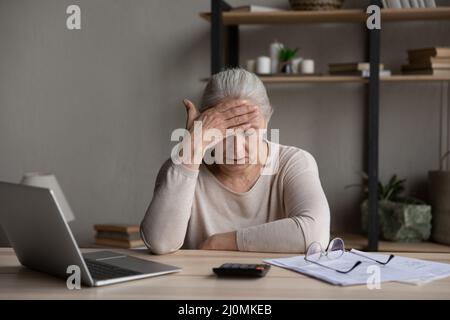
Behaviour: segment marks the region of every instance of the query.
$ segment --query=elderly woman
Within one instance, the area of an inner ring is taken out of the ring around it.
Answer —
[[[142,238],[152,253],[159,254],[171,253],[181,248],[273,252],[304,252],[309,244],[317,240],[325,247],[329,240],[330,216],[328,204],[320,183],[317,165],[311,154],[299,148],[279,145],[264,139],[262,135],[257,136],[257,161],[250,161],[248,135],[244,135],[244,148],[229,148],[230,143],[236,145],[236,136],[229,134],[229,129],[240,129],[244,131],[266,130],[272,111],[265,87],[256,75],[241,69],[230,69],[214,75],[205,88],[200,111],[189,100],[184,100],[187,113],[187,129],[191,132],[190,150],[182,150],[185,156],[187,151],[192,157],[187,158],[204,157],[212,141],[203,134],[209,129],[215,129],[223,133],[223,157],[226,161],[211,163],[187,161],[175,162],[170,158],[162,167],[157,177],[153,198],[141,225]],[[202,125],[203,137],[194,139],[194,120]],[[273,174],[261,174],[268,163],[275,164]]]

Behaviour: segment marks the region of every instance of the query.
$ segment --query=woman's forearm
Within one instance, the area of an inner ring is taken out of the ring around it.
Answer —
[[[209,237],[200,245],[200,249],[209,250],[220,250],[237,251],[238,249],[236,241],[236,230],[231,232],[219,233],[213,235]]]
[[[290,218],[288,218],[242,229],[237,231],[236,236],[236,240],[239,251],[268,252],[284,252],[289,253],[293,252],[298,253],[303,251],[305,246],[305,240],[301,229],[295,221]]]
[[[198,170],[193,170],[186,167],[182,164],[175,165],[170,158],[163,166],[159,172],[153,197],[145,216],[141,224],[141,235],[148,248],[155,254],[163,254],[172,252],[178,250],[183,244],[190,216],[198,174]]]
[[[315,235],[314,240],[322,244],[328,242],[329,236],[329,226],[327,221],[314,221],[297,217],[292,217],[278,220],[271,222],[238,230],[236,234],[236,240],[239,251],[268,252],[300,253],[305,252],[308,242],[306,233]]]

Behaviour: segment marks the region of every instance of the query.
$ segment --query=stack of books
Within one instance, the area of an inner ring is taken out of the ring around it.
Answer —
[[[405,8],[435,8],[436,4],[435,0],[382,0],[382,4],[384,8],[402,9]]]
[[[117,224],[98,224],[93,226],[96,232],[95,241],[97,245],[114,247],[127,248],[133,248],[145,246],[140,236],[140,230],[139,226],[135,225]]]
[[[370,63],[366,62],[355,62],[353,63],[339,63],[329,64],[329,71],[330,75],[351,75],[365,77],[370,77]],[[380,76],[391,76],[391,70],[385,70],[383,64],[380,64],[379,68]]]
[[[418,74],[422,75],[445,76],[450,76],[450,47],[433,47],[431,48],[425,48],[410,50],[408,52],[408,64],[402,66],[402,72],[405,74]]]

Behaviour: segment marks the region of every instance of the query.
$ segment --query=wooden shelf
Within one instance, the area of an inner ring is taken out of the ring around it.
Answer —
[[[352,9],[344,9],[340,10],[320,11],[285,11],[263,12],[223,12],[223,23],[226,25],[244,25],[267,24],[290,24],[313,23],[360,23],[366,21],[367,15],[364,10]],[[399,9],[382,9],[381,13],[382,21],[386,22],[395,21],[412,21],[435,20],[443,20],[450,19],[450,7],[440,7],[436,8]],[[200,13],[201,17],[210,22],[211,13]]]
[[[334,76],[328,75],[306,76],[285,76],[279,75],[281,76],[260,76],[260,79],[265,83],[281,83],[279,84],[288,83],[322,83],[333,82],[331,83],[340,82],[355,82],[362,83],[367,82],[367,79],[361,77],[355,76]]]
[[[308,83],[325,82],[323,83],[332,82],[348,82],[367,83],[368,79],[363,77],[355,76],[342,76],[325,75],[321,76],[260,76],[261,80],[266,83]],[[441,77],[425,75],[394,75],[390,76],[382,77],[380,79],[381,82],[410,82],[433,81],[450,81],[450,77]]]
[[[306,83],[361,83],[368,83],[368,79],[363,77],[355,76],[338,76],[328,75],[306,76],[281,76],[260,76],[260,79],[265,83],[269,84],[273,84]],[[425,75],[394,75],[387,77],[381,77],[380,80],[382,82],[425,82],[446,81],[450,81],[450,77],[441,77]],[[201,80],[204,81],[208,81],[208,77]]]
[[[388,241],[380,240],[378,250],[382,252],[415,252],[438,253],[450,253],[450,246],[436,243],[428,241],[424,242],[410,243],[392,242]],[[331,237],[339,237],[343,239],[345,243],[345,246],[348,250],[352,248],[359,250],[367,250],[367,245],[368,241],[366,236],[361,235],[357,234],[336,234]]]
[[[430,81],[450,81],[450,76],[445,77],[443,76],[421,75],[391,75],[393,76],[386,77],[382,77],[379,79],[383,82],[418,82],[425,81],[423,82]]]

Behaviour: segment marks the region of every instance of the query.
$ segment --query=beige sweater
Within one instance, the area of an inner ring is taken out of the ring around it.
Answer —
[[[269,143],[270,150],[278,148],[280,156],[269,156],[277,168],[273,175],[261,175],[249,192],[237,193],[227,188],[214,176],[203,163],[198,170],[193,170],[181,165],[174,164],[170,159],[163,165],[157,177],[153,198],[141,225],[141,234],[145,243],[154,254],[170,253],[181,248],[196,249],[209,236],[218,233],[237,231],[237,243],[239,251],[278,252],[302,253],[311,242],[318,241],[325,247],[329,241],[330,223],[329,207],[320,182],[317,165],[313,157],[307,152],[298,148]]]

